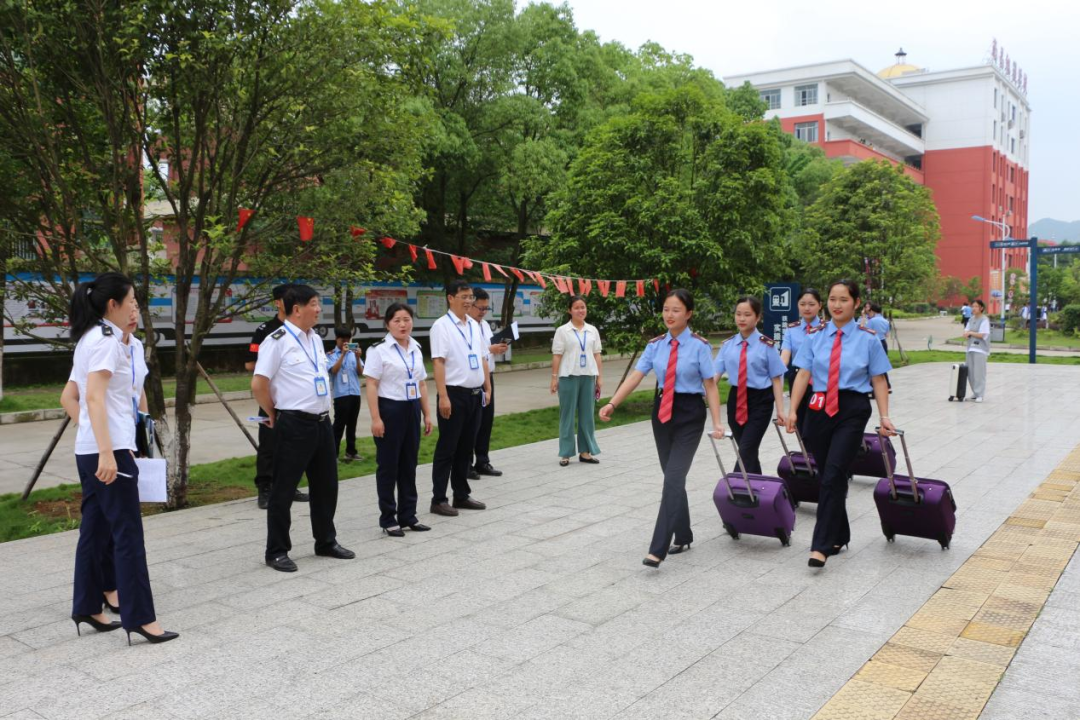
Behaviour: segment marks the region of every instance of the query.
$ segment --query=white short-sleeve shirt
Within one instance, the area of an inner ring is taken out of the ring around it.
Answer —
[[[368,348],[367,359],[363,372],[364,376],[378,380],[378,396],[389,400],[404,401],[410,399],[407,394],[407,384],[417,383],[417,399],[419,399],[419,385],[424,382],[427,376],[420,344],[414,339],[410,337],[408,350],[403,350],[391,334],[387,334],[383,340]]]
[[[602,353],[602,345],[598,330],[586,322],[582,331],[577,330],[569,321],[556,329],[552,343],[552,355],[562,355],[558,373],[560,377],[583,375],[597,376],[599,372],[594,355]],[[581,354],[586,355],[585,366],[581,365]]]
[[[286,319],[283,326],[266,338],[260,345],[254,374],[266,377],[270,380],[270,394],[275,409],[300,411],[315,414],[329,412],[331,404],[331,386],[322,338],[313,329],[306,333]],[[317,394],[316,378],[321,376],[326,393],[321,396]]]
[[[449,312],[434,322],[430,331],[431,358],[445,358],[445,381],[447,386],[457,386],[471,388],[478,388],[484,385],[483,361],[489,356],[489,345],[479,324],[466,314],[465,321],[460,321]],[[470,354],[477,357],[477,368],[471,369],[469,359]]]
[[[108,421],[108,430],[113,451],[136,449],[135,423],[138,403],[148,371],[142,343],[133,335],[129,336],[127,345],[122,342],[123,332],[115,324],[105,321],[87,331],[79,340],[75,348],[72,371],[69,379],[78,385],[80,412],[75,447],[75,455],[92,455],[100,453],[89,417],[86,401],[88,374],[105,370],[111,374],[107,388],[105,403]]]

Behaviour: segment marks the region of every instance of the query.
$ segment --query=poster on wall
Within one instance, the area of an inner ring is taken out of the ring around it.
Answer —
[[[416,294],[417,298],[417,317],[423,319],[436,319],[447,312],[446,297],[442,291],[436,290],[418,290]]]
[[[408,295],[407,289],[377,288],[379,289],[369,289],[366,294],[364,317],[368,320],[381,320],[389,306],[394,303],[407,303]]]

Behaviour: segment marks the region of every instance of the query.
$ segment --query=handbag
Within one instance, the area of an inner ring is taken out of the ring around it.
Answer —
[[[155,437],[154,430],[154,421],[150,415],[139,411],[135,422],[136,456],[144,458],[154,458]]]

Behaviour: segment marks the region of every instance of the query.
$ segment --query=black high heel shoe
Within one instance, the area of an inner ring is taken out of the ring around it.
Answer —
[[[405,537],[405,533],[401,527],[397,527],[393,528],[383,528],[382,532],[386,535],[392,537]]]
[[[103,601],[106,609],[115,614],[120,614],[120,609],[118,605],[117,606],[111,605],[106,597]]]
[[[143,637],[152,644],[157,644],[166,642],[178,638],[180,634],[170,631],[164,631],[158,635],[154,635],[141,628],[135,628],[127,631],[127,635],[128,645],[131,646],[131,634],[135,633]]]
[[[826,564],[826,559],[818,559],[814,557],[810,557],[808,560],[808,566],[812,568],[823,568]]]
[[[655,568],[659,568],[661,560],[655,560],[649,557],[647,557],[642,560],[642,564],[649,567]]]
[[[689,551],[691,548],[691,543],[672,545],[669,549],[668,554],[680,554]]]
[[[828,557],[838,555],[846,548],[848,548],[848,543],[842,544],[844,545],[833,546],[829,552],[823,553]]]
[[[115,630],[120,629],[121,625],[120,621],[112,621],[108,623],[103,623],[88,615],[72,615],[71,618],[74,622],[76,626],[78,635],[81,636],[81,629],[80,624],[85,623],[91,626],[98,632],[109,632]]]

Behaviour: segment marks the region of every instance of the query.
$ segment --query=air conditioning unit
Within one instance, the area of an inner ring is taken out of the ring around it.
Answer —
[[[1011,129],[1013,128],[1015,124],[1015,120],[1009,120],[1008,123],[1008,128]]]

